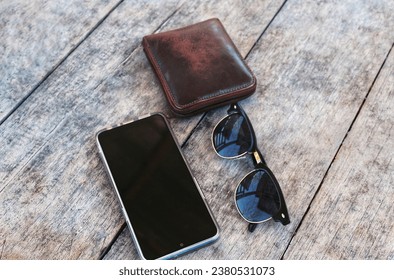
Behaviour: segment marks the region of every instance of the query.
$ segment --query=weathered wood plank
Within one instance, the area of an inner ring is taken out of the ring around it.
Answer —
[[[67,55],[95,26],[105,16],[118,4],[120,0],[86,1],[49,1],[45,0],[35,1],[0,1],[0,8],[0,101],[0,122],[42,81],[44,77],[58,65]]]
[[[0,236],[4,236],[3,258],[97,258],[100,252],[116,234],[123,223],[123,219],[116,199],[98,156],[94,141],[94,133],[103,127],[154,111],[166,111],[167,107],[160,87],[141,48],[137,48],[132,55],[130,48],[140,43],[142,36],[154,32],[145,26],[157,26],[159,12],[162,18],[173,11],[172,6],[158,7],[148,4],[130,7],[132,4],[126,2],[118,7],[102,25],[46,80],[32,97],[0,127],[0,141],[7,143],[0,152],[5,161],[1,162],[0,175],[4,186],[1,191],[1,198],[5,216],[1,217],[3,226]],[[211,16],[207,10],[193,4],[185,10],[181,9],[178,18],[165,26],[171,27],[188,24],[184,22],[192,13],[196,21]],[[175,129],[181,140],[189,133],[200,117],[197,117],[190,119],[172,121],[180,123]],[[248,34],[256,39],[261,31],[260,27],[250,30]],[[234,16],[224,20],[229,26]],[[262,6],[269,10],[271,1]],[[82,67],[76,68],[80,61],[85,61]],[[249,50],[255,41],[249,39]],[[149,24],[145,21],[154,19],[156,23]],[[131,26],[138,26],[137,30],[129,30]],[[230,7],[222,10],[231,14]],[[145,15],[137,12],[144,10]],[[11,235],[12,230],[18,233]],[[188,128],[187,133],[182,127]],[[191,121],[194,125],[187,125]]]
[[[285,259],[394,259],[394,164],[394,59],[393,49],[383,68],[359,115],[336,157],[319,192],[311,205],[311,209],[306,216],[285,255]]]
[[[130,6],[126,1],[53,74],[0,128],[0,158],[1,202],[2,212],[0,234],[2,245],[3,258],[96,258],[117,232],[123,222],[117,202],[98,158],[92,135],[98,128],[126,120],[151,110],[165,110],[165,102],[157,82],[140,48],[129,56],[143,35],[154,31],[154,27],[175,9],[173,4],[163,7]],[[234,181],[228,176],[238,177],[249,167],[246,160],[243,169],[237,170],[244,161],[228,162],[217,159],[209,149],[209,132],[224,110],[209,115],[192,137],[185,150],[223,231],[222,239],[218,243],[186,258],[276,258],[282,254],[292,232],[304,212],[320,179],[345,133],[334,135],[333,131],[348,123],[371,83],[373,74],[392,40],[392,7],[374,3],[352,12],[352,3],[309,3],[295,2],[285,6],[286,12],[281,14],[249,58],[249,63],[258,76],[259,89],[248,101],[243,102],[256,127],[261,146],[268,162],[282,183],[291,213],[296,217],[290,228],[284,229],[271,223],[262,226],[252,235],[248,235],[231,202]],[[171,120],[179,139],[183,141],[199,117],[185,120]],[[312,145],[312,154],[301,133],[313,141],[328,142],[327,152]],[[350,68],[351,63],[359,61],[360,54],[370,54],[364,60]],[[335,111],[347,110],[331,123]],[[342,47],[350,42],[356,53]],[[272,112],[289,115],[284,121]],[[150,17],[142,17],[142,11],[151,11]],[[331,128],[326,132],[319,124],[327,124]],[[332,34],[338,27],[341,31],[340,36]],[[322,158],[314,159],[318,152],[325,154]],[[354,103],[346,102],[355,93]],[[326,38],[328,46],[320,47]],[[312,168],[304,179],[306,168]],[[327,78],[330,86],[320,81]],[[194,14],[181,8],[186,15]],[[335,13],[335,19],[325,17]],[[336,15],[337,6],[343,11]],[[187,23],[185,19],[173,24]],[[304,113],[307,105],[312,111]],[[233,24],[223,21],[226,27]],[[361,25],[366,30],[356,30]],[[236,45],[242,45],[235,37]],[[341,122],[344,115],[349,117]],[[330,90],[336,93],[331,97]]]
[[[227,161],[219,158],[207,147],[211,146],[210,134],[214,126],[225,113],[225,109],[210,113],[199,125],[184,149],[186,155],[222,230],[221,240],[215,244],[198,252],[183,257],[189,259],[202,259],[206,258],[225,259],[276,259],[281,258],[333,159],[393,42],[394,5],[385,1],[366,2],[342,1],[331,2],[315,1],[293,1],[287,3],[248,58],[248,63],[255,72],[258,80],[258,87],[255,94],[245,101],[241,102],[255,127],[260,147],[269,165],[277,176],[285,195],[292,221],[287,228],[273,222],[264,223],[251,235],[246,230],[246,224],[239,216],[233,203],[233,195],[236,184],[252,167],[249,160]],[[126,230],[114,245],[115,254],[110,253],[107,258],[134,258],[135,254],[123,248],[133,245]]]
[[[150,1],[124,1],[68,58],[0,127],[0,204],[1,209],[0,224],[0,239],[2,243],[2,259],[56,259],[97,258],[118,231],[123,222],[115,196],[104,173],[95,145],[94,134],[101,128],[139,114],[148,107],[146,99],[141,99],[138,103],[132,104],[152,82],[141,74],[138,70],[142,67],[146,69],[145,73],[150,73],[140,51],[140,61],[129,61],[128,67],[122,72],[116,70],[140,44],[142,36],[154,32],[182,3],[177,1],[154,2]],[[113,75],[110,84],[105,81],[107,77]],[[161,102],[151,100],[152,108],[158,109],[152,104]],[[123,84],[118,80],[127,80]],[[145,102],[145,106],[137,107]]]
[[[250,57],[248,61],[256,73],[260,85],[255,95],[242,103],[254,124],[259,142],[266,159],[281,183],[293,222],[285,228],[278,224],[271,222],[259,227],[253,235],[248,235],[232,201],[234,187],[251,166],[245,167],[241,161],[225,161],[202,151],[209,145],[210,137],[206,130],[214,125],[224,113],[224,111],[210,115],[201,125],[200,130],[193,135],[185,151],[188,156],[193,157],[192,166],[204,189],[205,193],[217,216],[223,231],[222,242],[213,247],[216,256],[223,258],[263,258],[276,259],[281,258],[297,226],[307,209],[311,200],[372,83],[393,41],[393,3],[384,5],[384,2],[364,3],[355,7],[355,2],[349,1],[334,2],[297,1],[288,2]]]
[[[174,15],[164,27],[163,30],[168,30],[184,26],[198,22],[211,17],[218,17],[222,22],[230,36],[240,51],[241,55],[245,56],[251,49],[263,31],[274,16],[281,6],[283,2],[273,1],[261,1],[258,5],[247,6],[241,1],[219,1],[213,2],[195,1],[184,6]],[[128,228],[125,228],[109,252],[105,255],[105,259],[136,259],[138,256],[134,244],[132,244]],[[200,117],[194,117],[187,119],[175,119],[171,120],[179,142],[183,143],[196,125]],[[160,90],[158,94],[162,94],[159,83],[153,85]],[[167,109],[163,108],[161,109],[167,111]]]

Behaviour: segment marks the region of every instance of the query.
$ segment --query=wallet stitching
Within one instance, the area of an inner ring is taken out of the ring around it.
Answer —
[[[249,67],[245,62],[243,58],[234,44],[223,26],[220,21],[216,19],[216,21],[220,24],[222,29],[230,39],[230,40],[239,59],[240,58],[244,65],[248,70],[251,77],[251,81],[243,83],[243,84],[233,87],[222,90],[216,91],[204,97],[201,97],[195,100],[184,105],[179,104],[176,100],[173,93],[170,88],[167,81],[164,77],[162,70],[160,66],[161,60],[155,56],[149,45],[149,40],[146,38],[144,38],[144,44],[148,51],[149,57],[153,59],[154,65],[159,74],[159,78],[163,85],[167,94],[175,107],[182,109],[190,107],[199,102],[213,100],[217,97],[221,97],[226,94],[230,95],[229,96],[237,94],[250,88],[254,86],[256,80],[254,75]],[[201,24],[211,20],[207,20],[207,21],[195,24],[191,26],[180,28],[175,31],[178,31],[188,29],[192,29]],[[155,35],[160,36],[159,33]],[[174,31],[168,31],[169,33]]]

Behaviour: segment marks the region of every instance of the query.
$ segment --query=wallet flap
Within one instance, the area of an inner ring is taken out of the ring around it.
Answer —
[[[211,19],[206,21],[171,31],[145,36],[143,40],[143,46],[146,54],[152,64],[164,90],[168,101],[175,112],[181,114],[188,114],[210,108],[237,99],[244,98],[254,92],[256,85],[256,80],[253,74],[243,59],[221,23],[218,19]]]

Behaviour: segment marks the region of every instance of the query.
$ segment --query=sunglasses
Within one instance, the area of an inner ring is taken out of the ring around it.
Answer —
[[[261,153],[258,149],[256,143],[256,136],[250,121],[243,109],[236,103],[231,105],[226,117],[221,120],[215,127],[212,134],[212,141],[215,152],[222,158],[231,159],[238,158],[250,153],[252,157],[255,169],[242,178],[236,189],[235,194],[235,201],[236,207],[242,218],[249,222],[248,230],[252,233],[258,224],[266,221],[272,219],[285,225],[290,223],[286,205],[281,189],[277,180],[272,172],[268,167]]]

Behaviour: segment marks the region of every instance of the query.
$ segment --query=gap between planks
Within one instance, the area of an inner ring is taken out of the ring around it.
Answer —
[[[280,13],[287,2],[287,0],[285,0],[282,4],[269,22],[263,30],[245,56],[244,59],[245,61],[261,39],[265,33],[277,16]],[[104,248],[99,258],[101,260],[103,260],[112,247],[126,227],[126,223],[124,222],[121,227],[117,233],[106,248]],[[189,134],[182,143],[180,143],[181,149],[186,145],[190,138],[197,128],[202,121],[203,121],[207,114],[207,112],[203,113],[203,114]],[[152,33],[155,33],[161,29],[182,7],[186,3],[182,3],[179,8],[178,8],[161,23],[156,30]],[[132,56],[134,52],[137,47],[131,53],[120,65],[125,64]]]
[[[119,237],[126,227],[126,222],[123,222],[122,226],[120,228],[117,233],[111,241],[110,241],[108,246],[102,250],[102,252],[99,257],[100,260],[104,259],[108,252],[109,252],[113,245]],[[155,33],[159,30],[177,13],[181,8],[184,4],[183,2],[177,9],[166,18],[158,26],[154,31],[153,33]],[[139,46],[137,46],[137,47],[133,49],[130,55],[122,62],[118,65],[118,67],[121,65],[125,64],[131,58],[135,51],[135,50],[139,48]],[[186,143],[191,134],[187,137],[187,138],[184,143],[181,144],[181,148]],[[202,118],[198,121],[197,125],[201,122]],[[97,87],[104,82],[102,81]],[[191,131],[193,132],[195,128]]]
[[[33,87],[31,91],[29,92],[18,102],[16,104],[0,121],[0,126],[20,107],[23,103],[27,101],[32,94],[52,75],[52,73],[56,71],[67,59],[93,32],[105,21],[112,12],[118,8],[118,6],[125,0],[121,0],[113,6],[108,13],[103,16],[81,39],[77,42],[75,46],[70,49],[62,59],[49,70],[41,80],[37,82],[37,84]]]
[[[301,220],[294,232],[289,242],[280,259],[283,260],[285,255],[288,250],[291,243],[304,221],[304,220],[311,208],[311,206],[322,187],[329,172],[335,160],[350,132],[359,115],[362,110],[367,99],[374,86],[376,81],[380,75],[381,72],[394,46],[394,42],[386,55],[384,60],[368,90],[351,124],[350,125],[348,130],[341,142],[326,171],[315,193],[308,206],[308,207]]]
[[[158,32],[176,13],[180,10],[185,3],[184,1],[179,7],[175,9],[173,13],[168,16],[168,17],[163,20],[161,24],[157,25],[159,26],[152,32],[154,33]],[[117,68],[127,63],[131,58],[135,52],[140,46],[136,46],[131,52],[129,56],[116,67]]]

